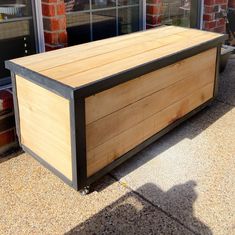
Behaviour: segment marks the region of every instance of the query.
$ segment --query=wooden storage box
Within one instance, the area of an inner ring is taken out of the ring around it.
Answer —
[[[88,185],[154,141],[165,133],[208,104],[215,97],[217,88],[217,74],[221,43],[225,40],[225,35],[191,29],[169,26],[137,33],[76,46],[55,51],[31,56],[6,62],[6,67],[11,70],[14,92],[16,121],[19,139],[23,149],[32,155],[66,182],[77,190]]]

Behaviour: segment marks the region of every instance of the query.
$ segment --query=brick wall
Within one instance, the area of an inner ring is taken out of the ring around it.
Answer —
[[[235,0],[206,0],[204,2],[203,28],[205,30],[212,31],[221,33],[225,33],[226,31],[226,23],[223,14],[223,10],[227,10],[228,5],[228,1],[229,1],[229,6],[235,8]],[[147,0],[146,19],[147,28],[152,28],[161,25],[162,13],[162,0]]]
[[[65,7],[64,0],[42,0],[42,8],[43,20],[44,28],[45,46],[47,51],[55,49],[61,48],[67,45],[67,39],[66,22]]]
[[[229,0],[228,3],[228,7],[230,8],[234,8],[235,10],[235,0]]]
[[[205,0],[204,3],[204,12],[203,21],[204,19],[203,28],[206,30],[221,33],[225,33],[226,31],[226,22],[223,16],[223,10],[227,10],[228,4],[228,0]]]
[[[153,28],[158,26],[161,25],[162,9],[162,4],[161,0],[147,0],[146,3],[146,28]]]
[[[0,91],[0,156],[5,153],[9,150],[18,145],[17,140],[15,128],[14,114],[13,107],[13,100],[12,95],[10,90],[2,90],[4,91]]]

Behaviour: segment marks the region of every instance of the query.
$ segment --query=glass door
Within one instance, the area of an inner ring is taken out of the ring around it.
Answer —
[[[0,0],[0,85],[4,85],[5,83],[9,83],[9,79],[6,78],[10,76],[9,71],[5,69],[4,61],[15,58],[30,55],[36,53],[35,26],[34,28],[33,10],[31,0]]]
[[[162,24],[169,25],[175,25],[184,27],[199,28],[200,28],[201,22],[201,0],[162,0],[163,4]]]
[[[106,38],[130,33],[143,29],[142,12],[142,5],[143,1],[139,0],[65,0],[67,21],[68,42],[69,46],[87,42]]]

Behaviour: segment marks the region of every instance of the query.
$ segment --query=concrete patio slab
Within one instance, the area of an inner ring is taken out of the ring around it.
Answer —
[[[224,75],[221,76],[221,87],[218,101],[215,101],[211,106],[189,120],[171,132],[127,162],[111,173],[116,177],[116,178],[147,199],[174,217],[179,219],[184,225],[188,227],[196,233],[205,234],[211,233],[216,234],[235,234],[235,168],[235,107],[233,106],[235,103],[235,60],[231,60]],[[155,185],[155,187],[142,190],[141,186],[148,184]],[[203,223],[206,227],[201,226]]]
[[[27,154],[23,154],[0,164],[0,234],[15,234],[19,235],[26,234],[108,234],[151,234],[155,233],[162,234],[193,234],[190,230],[178,222],[156,207],[108,176],[100,180],[94,188],[94,192],[85,197],[69,187],[48,171]]]

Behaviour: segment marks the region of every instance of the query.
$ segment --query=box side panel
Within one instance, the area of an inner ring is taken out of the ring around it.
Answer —
[[[86,99],[86,118],[87,122],[86,127],[87,153],[87,171],[89,176],[95,173],[161,130],[212,98],[213,96],[215,76],[216,56],[217,49],[215,48],[205,52],[154,72],[108,90]]]
[[[58,171],[67,178],[72,181],[72,168],[71,145],[70,118],[69,100],[59,96],[19,76],[16,76],[16,82],[17,96],[19,108],[19,115],[20,129],[21,143]]]

